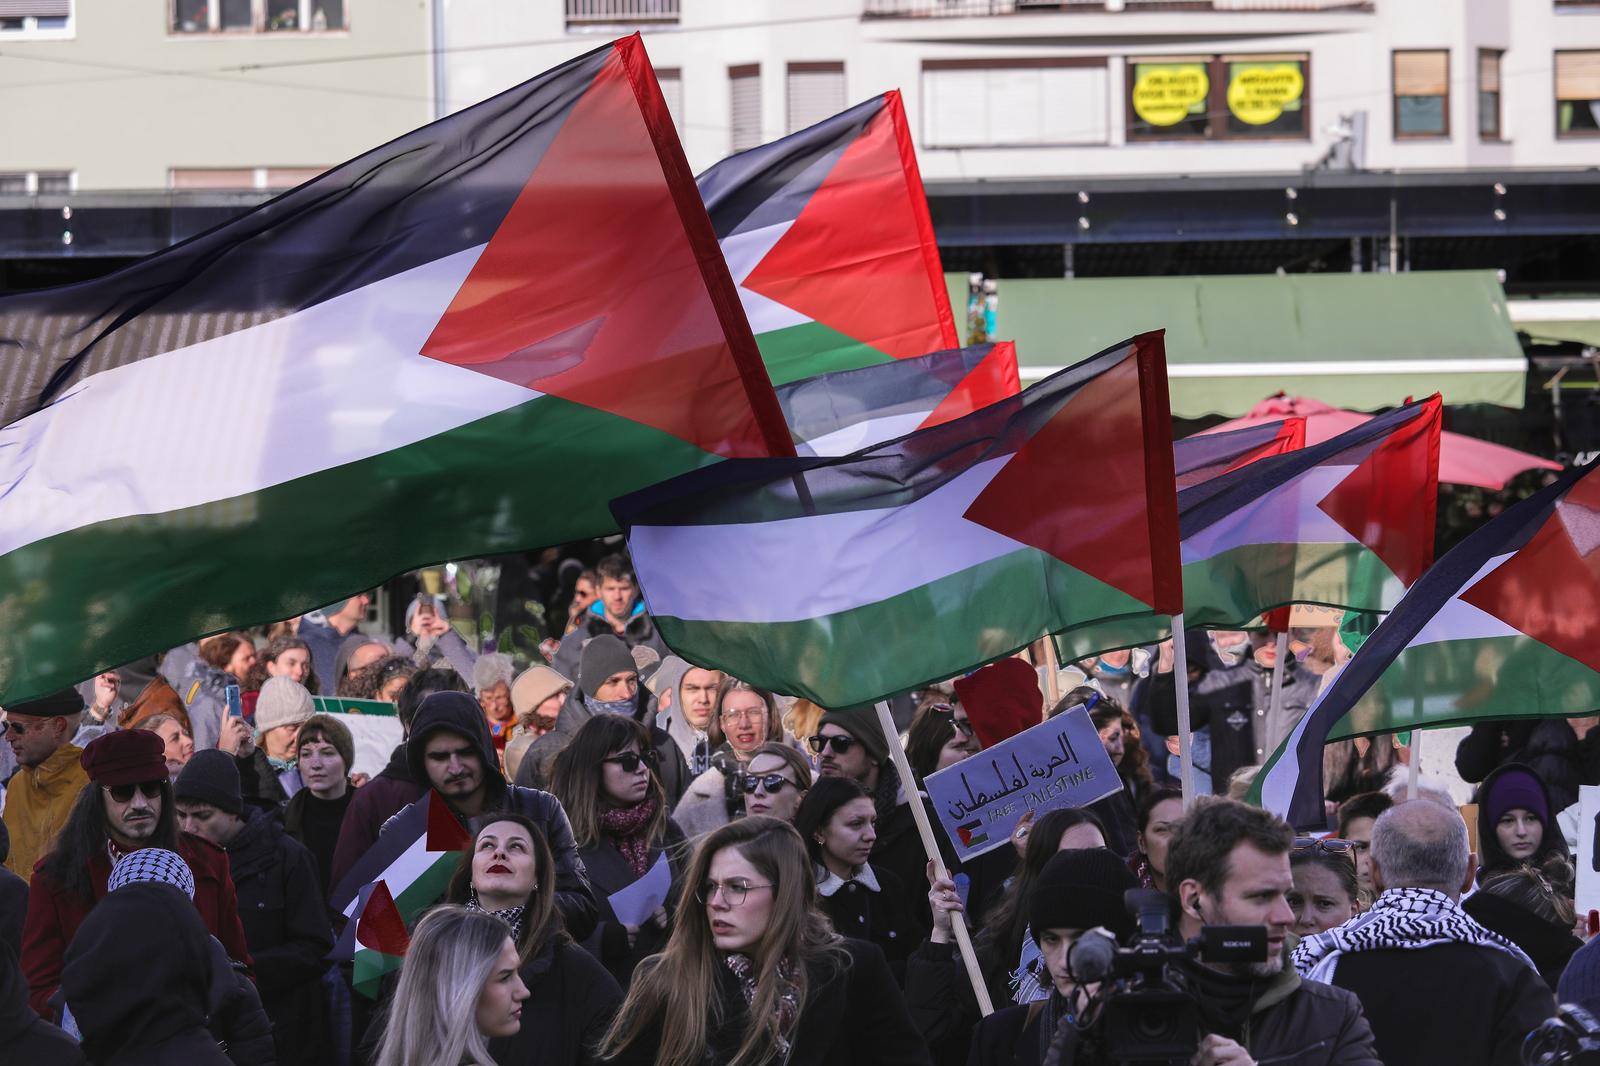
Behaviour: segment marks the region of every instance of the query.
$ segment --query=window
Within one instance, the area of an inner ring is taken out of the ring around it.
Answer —
[[[0,173],[0,195],[58,195],[72,192],[75,184],[75,174],[71,171],[9,171]]]
[[[253,33],[299,31],[321,32],[347,30],[346,0],[170,0],[172,32],[178,34],[225,33]]]
[[[172,168],[169,172],[169,187],[177,190],[248,191],[284,191],[308,182],[323,172],[325,168],[315,167],[245,167],[241,168]]]
[[[659,86],[674,125],[681,132],[683,128],[683,107],[684,101],[681,68],[657,68],[655,72]]]
[[[759,146],[762,142],[760,75],[759,65],[729,67],[730,91],[730,107],[731,151],[736,152]]]
[[[923,144],[931,148],[1090,144],[1105,144],[1109,139],[1109,95],[1107,66],[1103,59],[1020,59],[1012,60],[931,60],[923,62]]]
[[[1498,140],[1502,138],[1501,119],[1501,90],[1500,85],[1502,52],[1497,50],[1478,50],[1478,85],[1479,137],[1486,140]]]
[[[1443,50],[1431,51],[1397,51],[1393,53],[1393,129],[1395,138],[1447,137],[1449,133],[1449,52]]]
[[[1309,135],[1309,57],[1304,53],[1135,58],[1128,63],[1128,139],[1134,141],[1185,139],[1307,139]]]
[[[1600,51],[1558,51],[1555,55],[1555,76],[1557,136],[1561,138],[1600,137]]]
[[[845,70],[843,62],[788,63],[787,72],[787,130],[791,133],[806,128],[843,111],[846,106]]]
[[[71,11],[71,0],[0,0],[0,36],[41,33],[50,36],[60,35],[70,29]]]

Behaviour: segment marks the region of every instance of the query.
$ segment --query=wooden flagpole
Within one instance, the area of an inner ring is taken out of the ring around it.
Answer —
[[[1197,799],[1194,775],[1190,705],[1188,683],[1188,671],[1183,612],[1170,616],[1174,650],[1173,677],[1179,734],[1181,772],[1180,777],[1184,809],[1188,810]]]

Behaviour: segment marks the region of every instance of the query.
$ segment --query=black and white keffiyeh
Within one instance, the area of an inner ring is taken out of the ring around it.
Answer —
[[[1341,954],[1384,949],[1419,949],[1450,943],[1460,943],[1502,950],[1534,969],[1532,961],[1516,944],[1479,924],[1445,893],[1433,889],[1401,888],[1385,890],[1366,912],[1334,928],[1301,940],[1290,957],[1301,976],[1311,980],[1330,981]]]
[[[140,882],[154,882],[170,884],[182,890],[192,900],[195,894],[195,883],[191,869],[182,857],[167,849],[145,848],[116,857],[113,851],[114,862],[107,883],[108,893],[128,884]]]
[[[526,905],[519,905],[502,910],[491,911],[481,905],[475,888],[473,887],[465,904],[466,909],[489,914],[502,920],[510,929],[513,942],[520,946],[525,921]]]

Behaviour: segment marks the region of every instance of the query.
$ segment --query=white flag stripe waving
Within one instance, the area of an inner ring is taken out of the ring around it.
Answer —
[[[107,520],[169,511],[230,498],[402,447],[538,398],[538,392],[418,354],[482,249],[480,245],[278,319],[93,375],[43,409],[0,430],[0,554],[53,535]],[[116,455],[118,478],[107,478],[106,455]],[[129,432],[158,421],[162,432]]]
[[[1185,539],[1182,543],[1182,561],[1186,564],[1204,561],[1224,551],[1250,545],[1293,544],[1353,544],[1359,541],[1317,505],[1355,469],[1354,465],[1316,466],[1282,486]]]

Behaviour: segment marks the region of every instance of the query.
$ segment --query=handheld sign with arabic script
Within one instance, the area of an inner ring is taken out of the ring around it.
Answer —
[[[1085,707],[1079,705],[925,779],[926,791],[960,860],[966,860],[1006,844],[1017,822],[1030,810],[1040,814],[1057,808],[1085,806],[1115,792],[1122,785]]]

